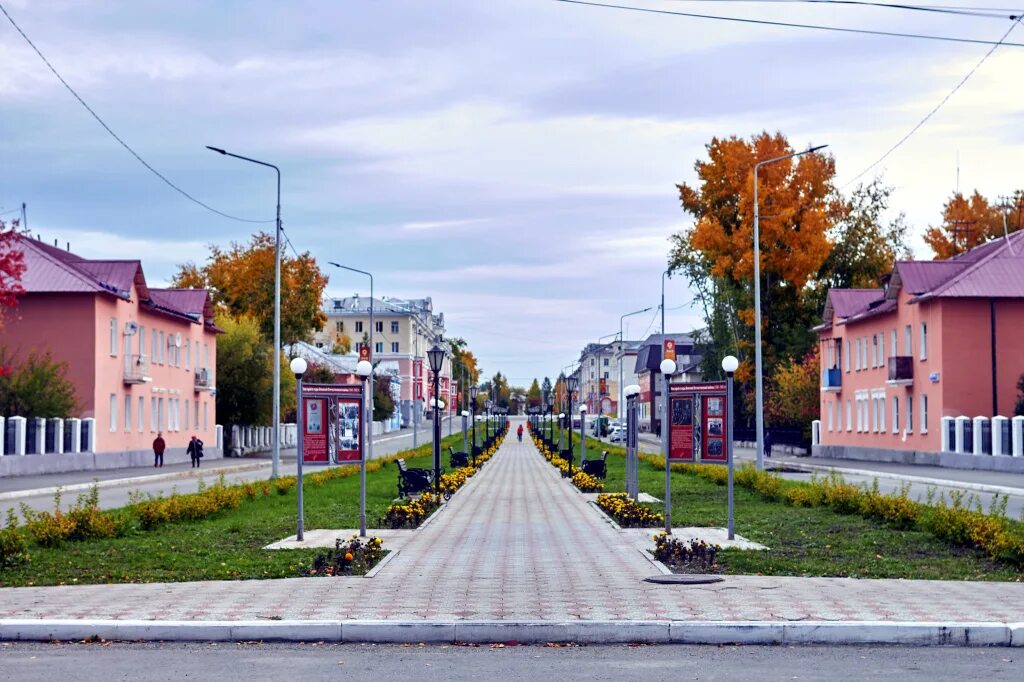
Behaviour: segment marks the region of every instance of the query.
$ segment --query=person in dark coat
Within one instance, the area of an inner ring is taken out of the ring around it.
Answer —
[[[771,457],[771,454],[773,443],[771,431],[770,429],[765,429],[764,434],[764,455],[769,458]]]
[[[203,456],[203,443],[197,436],[193,435],[187,448],[187,453],[189,454],[193,468],[199,468],[201,459]]]
[[[166,444],[162,436],[162,432],[158,432],[158,434],[152,445],[154,453],[154,467],[163,467],[164,452],[166,448]]]

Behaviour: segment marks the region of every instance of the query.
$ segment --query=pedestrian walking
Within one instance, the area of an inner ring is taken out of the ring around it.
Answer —
[[[163,467],[164,452],[166,448],[166,444],[162,436],[162,432],[158,432],[158,434],[152,445],[154,454],[154,467]]]
[[[521,423],[518,427],[517,431],[518,441],[522,443],[524,429],[522,424]]]
[[[191,460],[193,468],[200,468],[200,461],[203,456],[203,443],[197,436],[193,435],[187,448],[187,451]]]
[[[765,429],[764,434],[764,453],[766,457],[770,458],[773,444],[771,430],[769,429]]]

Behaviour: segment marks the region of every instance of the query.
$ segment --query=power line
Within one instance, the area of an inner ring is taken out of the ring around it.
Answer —
[[[275,220],[254,220],[239,217],[225,213],[201,201],[177,185],[157,170],[145,160],[136,151],[114,132],[110,126],[95,112],[61,75],[15,21],[1,3],[0,10],[15,29],[61,83],[71,94],[114,139],[140,163],[158,178],[171,188],[192,202],[211,212],[232,220],[247,223],[273,223]]]
[[[915,134],[921,128],[951,99],[953,95],[961,89],[973,75],[989,58],[1010,34],[1021,22],[1024,17],[1018,17],[1004,34],[1000,40],[992,46],[980,60],[944,98],[929,112],[907,133],[891,147],[878,159],[842,186],[845,188],[855,182],[880,164]]]
[[[1018,10],[988,8],[988,9],[941,5],[922,5],[895,3],[874,2],[866,0],[672,0],[678,2],[739,4],[809,4],[838,5],[897,10],[979,17],[983,18],[1016,19],[1017,15],[1012,13]]]
[[[585,6],[624,10],[652,14],[676,16],[778,27],[810,29],[844,33],[938,41],[971,44],[1000,45],[1008,47],[1024,47],[1024,43],[998,43],[987,40],[925,34],[883,31],[811,24],[796,23],[686,12],[593,2],[586,0],[553,0],[557,2]]]

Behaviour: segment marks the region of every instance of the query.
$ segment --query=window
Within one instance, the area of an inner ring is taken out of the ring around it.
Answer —
[[[161,331],[159,334],[159,346],[158,350],[159,354],[159,361],[160,365],[165,364],[166,352],[166,345],[165,332]]]
[[[850,371],[850,362],[851,348],[851,344],[848,339],[846,342],[846,352],[844,360],[845,366],[845,370],[848,374]]]
[[[913,405],[914,405],[912,396],[908,396],[906,400],[907,415],[906,418],[906,430],[908,434],[913,433],[914,427],[914,414]]]
[[[897,332],[895,328],[891,332],[891,348],[892,356],[896,356],[898,354],[897,339]]]
[[[208,429],[207,410],[207,402],[203,400],[202,407],[203,427],[203,431],[206,431]]]
[[[927,323],[922,322],[920,325],[920,360],[927,360]]]
[[[110,356],[115,357],[118,355],[118,342],[117,317],[110,318],[110,327],[109,352]]]
[[[151,340],[150,361],[155,365],[158,361],[158,334],[156,330],[153,330]]]
[[[190,403],[190,401],[186,399],[185,402],[184,413],[183,411],[184,418],[183,422],[185,431],[189,430]]]
[[[892,406],[892,432],[895,434],[899,432],[899,400],[898,396],[894,396]]]
[[[397,321],[391,321],[390,325],[391,333],[395,334],[399,333],[399,322]]]
[[[375,353],[383,353],[383,342],[377,342],[373,345],[375,345],[374,350]]]
[[[394,353],[399,353],[399,342],[392,342],[391,345],[391,352]]]
[[[925,435],[928,431],[928,399],[927,395],[921,395],[920,400],[920,432]]]
[[[835,405],[836,431],[842,431],[843,425],[842,402],[840,399]]]
[[[862,369],[868,369],[868,340],[866,335],[862,341],[862,351],[863,355],[862,362]]]
[[[605,371],[607,372],[604,372],[604,379],[608,380],[609,378],[609,372]]]
[[[199,414],[200,404],[198,400],[194,402],[194,416],[193,420],[194,428],[198,430],[199,422]]]
[[[157,428],[161,431],[166,430],[166,424],[164,406],[164,398],[157,398]]]
[[[858,338],[854,340],[855,360],[855,370],[860,371],[860,339]]]
[[[146,340],[145,327],[140,325],[138,331],[138,355],[141,357],[145,357],[147,349],[146,346]]]
[[[827,404],[828,424],[828,431],[833,431],[834,424],[833,409],[833,404],[830,400]]]
[[[116,394],[110,394],[110,423],[109,428],[110,432],[116,432],[117,428],[117,405],[118,403]]]
[[[847,400],[846,407],[846,428],[848,432],[851,432],[853,427],[852,408],[851,400]]]
[[[185,340],[185,369],[189,371],[191,364],[191,340]]]
[[[144,418],[145,398],[140,396],[138,399],[138,409],[137,416],[138,432],[143,434],[144,426]]]
[[[363,332],[363,322],[361,321],[356,321],[355,324],[355,330],[358,334],[359,333]]]
[[[827,363],[826,367],[830,368],[834,366],[834,357],[833,346],[830,342],[827,346]]]
[[[879,349],[878,336],[876,335],[872,335],[872,344],[871,351],[872,355],[871,360],[871,367],[874,368],[878,366],[878,353]]]
[[[376,332],[381,333],[383,333],[384,325],[383,321],[377,321],[375,324],[375,328]]]
[[[879,419],[877,432],[881,433],[885,433],[886,407],[886,399],[884,395],[881,395],[878,400],[879,405],[878,418]]]
[[[129,394],[125,396],[124,415],[124,430],[126,433],[131,431],[131,416],[132,398]]]
[[[904,349],[903,356],[912,356],[912,325],[906,325],[904,332]]]
[[[157,399],[153,396],[150,400],[150,431],[153,432],[157,431]]]
[[[603,365],[607,367],[608,365],[609,367],[609,358],[604,358],[603,361]]]
[[[336,325],[335,325],[337,334],[338,333],[344,333],[344,322],[342,321],[336,321]]]
[[[884,333],[881,334],[879,334],[879,354],[878,367],[886,367],[885,342]]]

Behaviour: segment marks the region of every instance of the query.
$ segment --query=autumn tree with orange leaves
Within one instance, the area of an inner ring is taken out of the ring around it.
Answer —
[[[192,262],[181,265],[173,281],[174,287],[207,288],[211,291],[214,303],[222,312],[234,317],[252,317],[258,324],[262,337],[269,342],[273,340],[274,304],[274,237],[262,232],[253,235],[248,244],[231,243],[227,251],[212,244],[208,262],[201,267]],[[308,251],[293,258],[281,255],[281,337],[284,344],[307,339],[311,333],[322,329],[327,319],[321,308],[321,299],[328,280]]]
[[[935,254],[936,259],[947,259],[993,239],[1004,236],[1004,208],[999,205],[1004,202],[991,202],[976,190],[969,198],[958,192],[954,193],[944,206],[942,225],[931,227],[925,232],[924,240]],[[1021,229],[1024,210],[1024,191],[1017,191],[1009,201],[1005,227],[1008,233]]]

